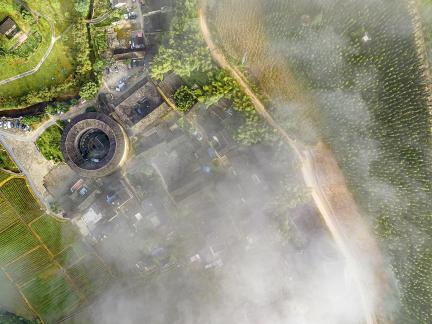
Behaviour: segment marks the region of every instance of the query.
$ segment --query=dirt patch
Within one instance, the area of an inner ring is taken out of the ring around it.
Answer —
[[[3,138],[4,143],[11,149],[14,155],[15,161],[24,174],[29,177],[34,188],[45,201],[50,197],[43,184],[43,179],[54,165],[54,163],[47,161],[37,149],[34,143],[21,141],[8,138]]]

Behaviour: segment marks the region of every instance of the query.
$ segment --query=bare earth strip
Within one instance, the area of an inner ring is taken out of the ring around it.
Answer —
[[[236,67],[231,65],[215,44],[213,40],[206,21],[205,12],[205,3],[202,7],[199,13],[199,19],[201,31],[213,58],[218,65],[229,72],[236,80],[244,92],[250,98],[258,113],[269,125],[275,129],[286,143],[294,150],[302,164],[302,173],[306,185],[311,188],[314,201],[326,225],[345,260],[348,271],[361,299],[365,322],[369,324],[377,323],[377,318],[387,317],[382,312],[379,305],[388,293],[388,287],[382,259],[375,237],[370,232],[367,224],[362,217],[350,192],[347,187],[343,174],[332,154],[322,143],[313,149],[307,149],[301,144],[292,139],[268,112],[260,100],[251,89],[245,77]],[[375,291],[375,295],[370,293]]]

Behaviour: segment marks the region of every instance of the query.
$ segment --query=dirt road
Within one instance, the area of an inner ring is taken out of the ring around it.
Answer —
[[[311,188],[314,201],[327,227],[345,260],[353,282],[358,291],[362,304],[365,322],[369,324],[376,323],[377,302],[385,293],[386,287],[383,283],[384,279],[380,252],[374,238],[360,214],[352,196],[347,187],[343,175],[331,153],[324,145],[320,144],[312,150],[307,148],[290,137],[268,112],[263,104],[250,87],[247,80],[236,67],[231,65],[216,45],[213,40],[206,21],[205,10],[205,3],[199,11],[199,19],[201,31],[214,60],[220,67],[228,71],[239,84],[245,94],[249,96],[259,115],[272,127],[276,130],[284,141],[291,146],[301,162],[303,178],[307,186]],[[380,291],[372,298],[370,293],[375,290]]]

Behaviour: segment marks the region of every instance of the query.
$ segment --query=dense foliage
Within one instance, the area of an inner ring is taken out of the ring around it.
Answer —
[[[46,129],[42,134],[36,141],[36,145],[39,150],[46,159],[55,162],[60,162],[64,160],[60,147],[62,132],[61,128],[57,125],[53,125]]]
[[[83,17],[85,17],[87,16],[89,11],[89,7],[90,1],[88,0],[74,0],[74,7],[76,11],[80,13]]]
[[[95,98],[96,94],[97,94],[99,87],[95,82],[89,81],[91,82],[88,82],[82,86],[80,92],[80,96],[84,99],[89,100]]]
[[[193,90],[190,89],[186,86],[182,86],[176,91],[174,95],[174,99],[176,103],[176,107],[182,112],[186,112],[197,102],[197,98]]]

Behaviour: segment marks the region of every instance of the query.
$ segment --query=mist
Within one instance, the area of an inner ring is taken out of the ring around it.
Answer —
[[[187,140],[174,148],[156,145],[149,154],[139,152],[132,165],[126,164],[122,173],[138,186],[146,188],[141,203],[152,208],[151,214],[159,220],[157,226],[148,219],[147,223],[119,221],[110,230],[107,238],[97,243],[97,250],[123,279],[107,289],[90,305],[69,322],[118,323],[359,323],[365,322],[364,303],[370,309],[389,314],[399,312],[401,287],[390,264],[394,257],[388,251],[400,249],[400,243],[386,237],[380,244],[383,291],[374,283],[374,259],[358,250],[355,256],[355,271],[365,288],[366,296],[360,296],[350,263],[336,245],[324,223],[301,176],[300,164],[293,151],[276,136],[269,143],[241,149],[239,154],[233,154],[231,166],[223,171],[208,165],[190,171],[195,152],[192,132],[183,126],[182,134]],[[377,95],[375,87],[382,81],[382,73],[372,64],[359,65],[348,80],[343,77],[348,68],[344,50],[351,50],[349,37],[341,36],[340,23],[356,11],[343,12],[340,1],[330,1],[306,1],[297,12],[297,21],[310,10],[311,19],[321,28],[306,30],[305,26],[281,27],[282,33],[299,32],[300,36],[289,39],[269,34],[268,17],[277,14],[276,10],[256,1],[230,1],[226,8],[219,2],[209,2],[215,23],[226,22],[226,30],[217,30],[228,43],[256,20],[240,26],[245,18],[239,14],[240,7],[250,17],[263,16],[260,30],[269,40],[262,48],[250,42],[252,48],[242,48],[242,43],[224,47],[228,54],[239,61],[246,51],[249,55],[247,65],[267,96],[271,99],[275,118],[299,139],[312,146],[324,138],[329,143],[344,171],[350,170],[363,180],[355,197],[360,202],[362,215],[371,233],[382,216],[382,209],[391,209],[396,203],[403,208],[410,205],[410,198],[403,195],[399,188],[376,172],[376,166],[382,159],[383,144],[374,133],[379,117],[372,112],[370,99]],[[362,4],[370,9],[376,5],[378,9],[368,18],[362,18],[365,25],[385,12],[386,20],[378,22],[383,30],[395,28],[404,40],[409,38],[412,26],[408,17],[397,25],[387,18],[399,14],[400,7],[387,1],[372,0]],[[294,79],[307,90],[307,96],[296,95],[296,90],[275,87],[271,82],[259,83],[269,66],[294,75]],[[191,177],[202,178],[206,184],[185,199],[172,198],[169,180],[182,181]],[[375,22],[369,30],[362,30],[361,39],[367,31],[373,44],[383,39]],[[159,259],[157,270],[146,264],[151,270],[135,270],[149,257]],[[400,225],[399,231],[414,231],[419,228],[407,222]],[[351,55],[369,52],[369,44],[362,44]],[[368,206],[368,198],[383,201],[384,207]],[[323,12],[339,11],[332,22]],[[421,236],[412,239],[424,243],[428,237]],[[408,251],[401,250],[399,256],[408,259]],[[420,194],[418,200],[428,200],[428,194]],[[350,188],[354,187],[352,175],[347,181]],[[412,186],[421,186],[413,179],[408,179]],[[138,138],[134,144],[138,147],[143,138]],[[284,2],[272,1],[276,8]],[[269,61],[260,61],[265,56],[271,57]],[[346,5],[351,11],[359,7]],[[396,160],[389,159],[389,164],[397,164]],[[121,215],[130,220],[136,216]],[[202,171],[209,166],[213,172]],[[262,63],[262,68],[254,66]]]

